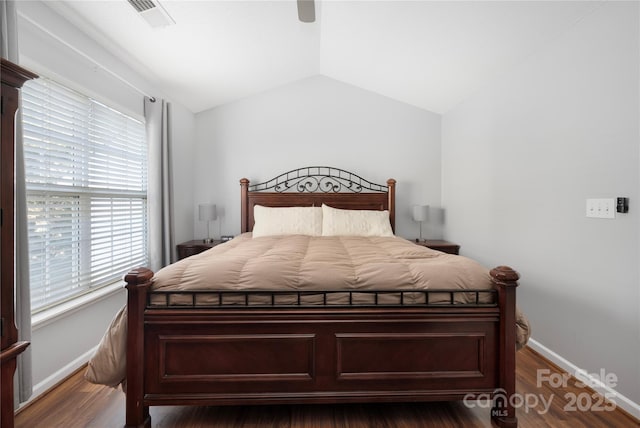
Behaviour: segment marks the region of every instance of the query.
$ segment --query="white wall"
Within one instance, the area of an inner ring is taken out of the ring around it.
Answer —
[[[440,115],[418,108],[321,76],[315,76],[201,113],[196,116],[197,140],[195,154],[194,203],[211,202],[223,207],[222,234],[238,234],[240,230],[240,196],[239,179],[245,177],[256,183],[267,180],[283,172],[304,166],[331,166],[346,169],[374,182],[384,184],[389,177],[397,180],[397,233],[402,236],[417,237],[419,227],[410,219],[410,207],[413,203],[440,206]],[[206,226],[195,221],[194,236],[203,237],[206,233]],[[218,225],[212,222],[212,235],[218,236]],[[434,229],[431,234],[440,234],[440,229]]]
[[[35,72],[45,75],[138,118],[143,118],[143,101],[141,95],[42,31],[38,26],[43,27],[93,58],[150,95],[164,98],[161,89],[153,86],[148,77],[139,75],[129,66],[108,53],[95,42],[47,6],[45,2],[18,2],[19,22],[19,47],[21,64]],[[98,343],[108,324],[118,309],[125,304],[126,291],[120,290],[87,306],[64,313],[56,317],[34,325],[31,345],[33,365],[34,394],[42,393],[86,362],[91,351]],[[177,172],[174,183],[176,230],[176,241],[180,242],[191,238],[193,231],[193,197],[191,168],[192,164],[195,130],[195,115],[181,105],[172,103],[173,165]]]
[[[522,274],[517,301],[530,319],[534,338],[541,345],[591,373],[603,370],[617,375],[619,381],[615,389],[636,403],[640,403],[640,329],[639,232],[640,206],[639,181],[639,55],[640,49],[638,4],[634,2],[607,2],[595,12],[585,18],[550,45],[478,92],[464,103],[443,116],[443,202],[448,214],[445,236],[461,245],[462,253],[478,259],[487,265],[508,264]],[[585,198],[630,197],[630,211],[612,220],[585,218]]]

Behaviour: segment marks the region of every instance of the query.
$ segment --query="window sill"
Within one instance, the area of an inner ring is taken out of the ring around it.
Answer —
[[[122,280],[115,283],[79,297],[33,315],[32,316],[32,330],[36,330],[54,322],[88,306],[96,303],[102,300],[112,296],[123,290],[125,284]]]

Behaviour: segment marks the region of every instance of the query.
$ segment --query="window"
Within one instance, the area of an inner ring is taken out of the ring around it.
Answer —
[[[119,281],[127,270],[134,266],[147,265],[147,149],[144,124],[101,103],[46,78],[40,78],[25,85],[23,91],[23,119],[27,193],[31,294],[32,311],[36,312],[98,288]]]

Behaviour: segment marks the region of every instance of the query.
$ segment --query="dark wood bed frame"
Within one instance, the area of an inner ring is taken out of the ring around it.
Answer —
[[[502,266],[491,270],[493,304],[429,304],[417,305],[294,306],[154,307],[148,305],[153,272],[142,267],[127,273],[128,310],[126,409],[126,427],[150,427],[149,405],[224,405],[438,401],[461,400],[468,394],[491,394],[494,398],[491,419],[500,427],[517,427],[515,410],[509,399],[515,392],[515,305],[518,274],[510,268]],[[267,182],[251,186],[246,178],[241,180],[242,233],[253,228],[253,207],[257,204],[268,206],[320,206],[323,202],[336,208],[389,210],[391,224],[395,227],[395,180],[389,179],[386,186],[376,185],[350,173],[335,168],[311,167],[288,172]]]

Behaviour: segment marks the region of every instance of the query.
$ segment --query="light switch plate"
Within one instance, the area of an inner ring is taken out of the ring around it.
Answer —
[[[616,198],[602,198],[598,199],[586,199],[586,216],[593,218],[599,218],[614,219],[616,210]]]

